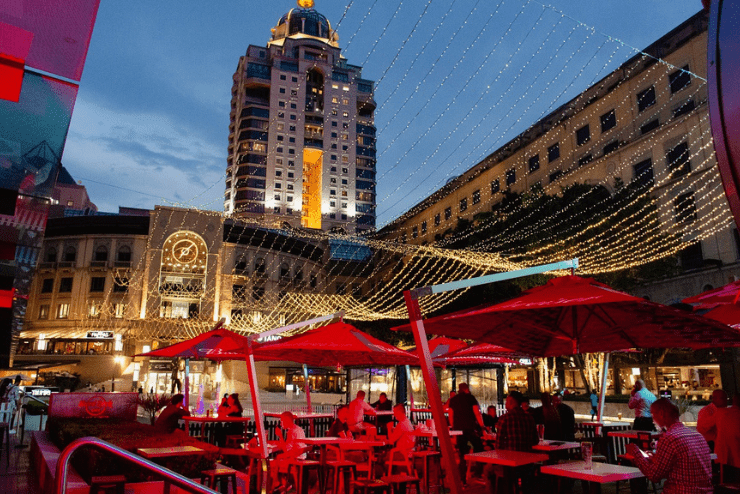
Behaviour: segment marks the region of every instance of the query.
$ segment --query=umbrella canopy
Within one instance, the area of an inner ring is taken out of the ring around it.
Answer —
[[[245,359],[247,350],[248,338],[223,328],[219,328],[201,334],[191,339],[149,352],[136,355],[136,357],[143,357],[194,358],[208,358],[214,360],[228,360]]]
[[[699,294],[682,300],[683,303],[692,304],[698,304],[694,309],[710,309],[720,305],[731,304],[736,304],[740,295],[740,281],[735,281],[724,286],[704,292]]]
[[[703,317],[715,320],[734,328],[740,330],[740,306],[732,304],[727,304],[725,305],[720,305],[702,314]]]
[[[346,323],[339,321],[307,332],[277,341],[258,344],[254,346],[254,355],[256,360],[287,360],[317,366],[373,366],[418,365],[418,358],[412,354],[375,338]]]
[[[719,323],[617,291],[592,279],[573,276],[552,279],[544,285],[525,291],[518,297],[502,303],[424,320],[425,331],[434,334],[463,336],[477,341],[498,344],[514,350],[537,356],[558,356],[589,352],[608,352],[626,348],[654,348],[677,347],[701,348],[740,345],[740,332]],[[409,324],[394,329],[410,330]]]
[[[464,341],[459,339],[440,336],[442,337],[436,337],[428,341],[428,345],[431,357],[436,359],[445,355],[467,347],[469,345]],[[408,352],[416,352],[416,348],[412,348]]]
[[[467,365],[490,364],[494,363],[505,364],[520,364],[519,358],[529,358],[528,356],[499,346],[487,343],[480,343],[474,345],[468,346],[434,358],[434,363],[445,366]]]

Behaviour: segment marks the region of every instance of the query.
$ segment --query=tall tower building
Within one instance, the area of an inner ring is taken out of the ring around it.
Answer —
[[[361,78],[361,67],[349,64],[341,54],[336,33],[325,16],[313,9],[313,0],[298,0],[298,5],[280,18],[266,47],[250,45],[239,61],[233,80],[229,134],[228,162],[224,208],[226,213],[237,217],[258,219],[322,230],[341,229],[349,233],[372,230],[375,226],[375,184],[376,154],[374,116],[373,82]]]

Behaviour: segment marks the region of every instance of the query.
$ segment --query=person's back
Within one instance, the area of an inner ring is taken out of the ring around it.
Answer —
[[[553,396],[553,403],[555,406],[559,415],[561,423],[562,436],[565,441],[575,441],[575,430],[576,426],[574,409],[562,402],[562,395],[557,394]]]
[[[474,411],[474,407],[479,406],[477,399],[472,394],[468,393],[460,392],[450,399],[449,403],[449,407],[452,412],[453,420],[452,429],[464,431],[467,430],[476,430],[479,425]]]
[[[181,418],[190,415],[190,412],[182,407],[183,395],[181,394],[177,394],[172,397],[169,405],[164,408],[155,422],[154,426],[168,432],[174,432],[178,427],[178,423]]]
[[[533,446],[538,443],[539,439],[536,430],[535,421],[531,413],[525,412],[521,407],[521,403],[523,398],[520,393],[514,392],[510,392],[506,402],[507,413],[498,418],[497,426],[496,449],[530,452]]]
[[[740,468],[740,400],[736,399],[732,407],[720,408],[715,412],[716,420],[716,428],[715,451],[717,455],[717,462],[723,465],[727,465],[734,469]]]

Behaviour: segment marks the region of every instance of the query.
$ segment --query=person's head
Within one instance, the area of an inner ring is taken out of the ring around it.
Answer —
[[[550,393],[548,392],[542,392],[541,395],[541,402],[543,407],[551,407],[552,405],[552,397]]]
[[[14,380],[14,385],[16,386],[20,385],[21,381],[22,380],[20,375],[17,375]]]
[[[488,406],[487,409],[487,414],[492,417],[496,417],[497,415],[495,406]]]
[[[346,406],[342,406],[337,409],[337,417],[341,422],[346,423],[348,418],[348,413],[349,415],[348,409]]]
[[[396,404],[393,408],[393,414],[396,420],[400,422],[406,419],[406,413],[405,406],[402,404]]]
[[[453,390],[451,391],[450,392],[449,397],[452,398],[456,396],[457,394],[457,392]]]
[[[381,403],[385,403],[387,400],[387,394],[383,392],[379,396],[379,402]]]
[[[505,404],[507,411],[510,411],[516,408],[521,406],[524,397],[520,392],[516,391],[510,391],[507,397]]]
[[[640,379],[638,379],[635,381],[635,385],[634,387],[637,392],[645,387],[645,383],[644,380]]]
[[[171,397],[170,404],[173,405],[177,406],[183,403],[184,398],[184,394],[176,394]]]
[[[679,421],[680,413],[678,408],[669,400],[665,398],[660,398],[651,405],[650,409],[653,419],[653,421],[658,428],[667,427]]]
[[[364,400],[366,395],[366,393],[362,390],[361,390],[357,392],[356,398],[362,400]]]
[[[280,417],[281,427],[285,429],[285,428],[289,428],[293,426],[294,424],[295,418],[293,414],[289,411],[286,411],[281,413]]]
[[[711,402],[718,408],[723,408],[727,407],[728,402],[728,398],[727,394],[724,390],[720,389],[713,390]]]
[[[234,393],[228,396],[228,404],[231,406],[235,406],[240,412],[244,410],[239,400],[239,395],[236,393]]]
[[[228,393],[224,393],[224,394],[223,398],[226,399],[230,396],[229,395]]]
[[[460,383],[458,387],[458,392],[463,393],[470,393],[469,387],[467,383]]]
[[[528,397],[524,397],[523,395],[520,405],[521,407],[524,411],[528,411],[530,407],[530,401]]]
[[[562,404],[562,394],[560,393],[556,393],[551,396],[552,401],[552,404],[555,406]]]

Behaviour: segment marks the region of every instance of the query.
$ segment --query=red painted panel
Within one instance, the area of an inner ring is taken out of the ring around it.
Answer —
[[[0,99],[18,102],[21,90],[25,60],[28,54],[34,34],[16,26],[0,22]]]
[[[106,418],[117,418],[132,421],[136,420],[138,393],[55,393],[51,395],[49,403],[49,418],[85,418],[89,419]]]

